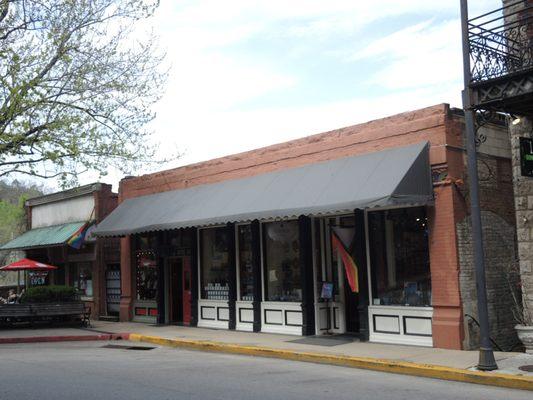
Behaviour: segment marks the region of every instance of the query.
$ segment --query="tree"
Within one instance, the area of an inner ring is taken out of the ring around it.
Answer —
[[[155,36],[151,33],[142,36],[136,28],[153,15],[159,1],[152,0],[0,0],[0,177],[18,173],[47,178],[58,177],[63,185],[75,183],[77,174],[89,170],[97,171],[104,176],[110,164],[126,173],[143,162],[154,160],[155,146],[151,144],[148,124],[154,117],[152,106],[160,97],[166,74],[160,66],[164,56],[157,49]]]

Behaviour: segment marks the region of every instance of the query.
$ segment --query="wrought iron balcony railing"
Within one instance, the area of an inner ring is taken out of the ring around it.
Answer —
[[[533,0],[522,0],[507,4],[501,8],[468,20],[468,25],[471,62],[471,84],[533,69]]]

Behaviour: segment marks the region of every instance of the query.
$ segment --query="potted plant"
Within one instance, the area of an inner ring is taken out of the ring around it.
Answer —
[[[533,310],[530,303],[526,298],[526,294],[532,293],[533,288],[527,282],[521,279],[520,271],[518,263],[513,263],[511,266],[507,275],[507,280],[510,287],[514,305],[512,312],[517,324],[515,328],[518,337],[524,346],[527,353],[529,354],[533,354]]]

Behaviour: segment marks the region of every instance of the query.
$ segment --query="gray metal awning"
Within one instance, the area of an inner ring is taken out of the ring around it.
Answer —
[[[97,226],[94,233],[98,236],[119,236],[152,231],[258,220],[295,218],[301,215],[321,215],[349,213],[356,209],[390,206],[426,204],[433,199],[428,142],[408,146],[301,166],[244,178],[197,186],[185,189],[170,191],[128,199],[123,202],[105,219]]]

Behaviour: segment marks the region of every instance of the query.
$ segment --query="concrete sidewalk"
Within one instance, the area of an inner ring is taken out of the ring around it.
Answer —
[[[47,342],[70,341],[115,340],[118,336],[110,332],[99,332],[97,328],[93,325],[92,327],[87,329],[74,326],[35,327],[35,328],[28,327],[0,329],[0,344],[24,343]]]
[[[92,329],[104,332],[115,333],[127,332],[150,336],[155,336],[167,339],[186,339],[202,341],[209,341],[248,346],[268,347],[284,350],[289,350],[358,357],[366,357],[399,361],[403,361],[464,369],[469,369],[476,366],[478,359],[478,351],[449,350],[423,347],[362,342],[343,336],[336,341],[336,337],[318,338],[306,338],[287,335],[233,331],[165,325],[157,326],[138,323],[112,323],[100,321],[94,321]],[[495,355],[501,371],[502,366],[507,365],[506,361],[519,357],[533,365],[533,356],[529,356],[523,353],[509,352],[496,352]],[[504,372],[525,375],[533,377],[533,373],[529,373],[517,370]]]
[[[465,374],[475,378],[471,382],[491,384],[477,381],[485,376],[513,376],[527,387],[533,388],[533,374],[519,370],[519,366],[533,364],[533,354],[497,352],[495,354],[500,370],[488,373],[474,372],[479,352],[438,349],[421,347],[360,342],[348,336],[318,337],[306,337],[197,328],[164,325],[158,326],[136,323],[117,323],[93,320],[91,328],[60,328],[0,330],[0,343],[8,338],[26,338],[47,336],[68,337],[78,336],[77,340],[96,340],[90,336],[100,335],[111,338],[121,337],[176,347],[195,348],[201,350],[265,356],[344,365],[424,376],[437,377],[441,376],[445,379],[462,380],[461,376]],[[426,370],[432,373],[426,374]]]

